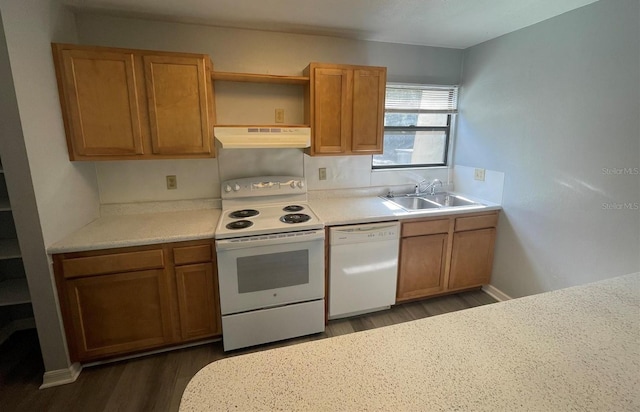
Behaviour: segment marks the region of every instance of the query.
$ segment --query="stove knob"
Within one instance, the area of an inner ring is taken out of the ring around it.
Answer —
[[[296,183],[297,182],[293,181],[290,183],[290,187],[293,189],[297,188],[296,187]]]
[[[297,184],[298,187],[302,189],[304,186],[304,181],[298,181]]]
[[[224,189],[225,192],[228,193],[232,191],[232,189],[230,185],[226,185]]]
[[[238,191],[240,190],[240,186],[236,183],[233,187],[233,190],[237,192]]]

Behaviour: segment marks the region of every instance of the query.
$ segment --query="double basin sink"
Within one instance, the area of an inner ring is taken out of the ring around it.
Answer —
[[[466,207],[475,206],[480,207],[485,205],[468,199],[461,196],[449,193],[437,193],[435,194],[412,194],[395,197],[385,197],[384,199],[391,202],[404,209],[410,212],[415,211],[423,211],[429,209],[436,209],[456,207]]]

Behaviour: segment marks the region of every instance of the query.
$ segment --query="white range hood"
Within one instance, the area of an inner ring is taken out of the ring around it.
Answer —
[[[290,127],[222,126],[220,127],[214,127],[214,136],[220,143],[222,147],[226,149],[255,148],[305,148],[310,147],[310,127]]]

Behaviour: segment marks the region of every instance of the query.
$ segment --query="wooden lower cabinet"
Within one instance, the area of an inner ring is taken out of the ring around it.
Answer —
[[[397,299],[409,299],[423,296],[443,290],[443,281],[445,269],[447,234],[437,234],[422,236],[410,237],[401,239],[400,254],[400,265],[401,275],[398,282],[397,293]]]
[[[212,335],[219,334],[221,325],[218,321],[218,316],[211,316],[216,313],[215,296],[213,292],[218,289],[215,281],[213,263],[204,263],[192,265],[175,267],[176,283],[180,317],[181,335],[183,340],[190,340]]]
[[[54,269],[71,360],[85,362],[134,353],[220,335],[221,328],[216,269],[214,262],[213,242],[209,240],[88,252],[82,252],[54,255]]]
[[[480,286],[489,283],[491,275],[493,260],[493,255],[496,231],[493,227],[488,229],[476,230],[454,233],[452,250],[451,267],[448,285],[449,289],[459,289],[469,287]]]
[[[498,212],[458,215],[447,218],[418,219],[403,222],[402,227],[396,302],[402,302],[481,286],[489,283],[492,269]]]
[[[64,283],[66,291],[75,350],[78,359],[95,359],[106,355],[121,354],[165,345],[173,342],[171,314],[169,304],[168,280],[164,269],[146,271],[113,274],[72,279]]]

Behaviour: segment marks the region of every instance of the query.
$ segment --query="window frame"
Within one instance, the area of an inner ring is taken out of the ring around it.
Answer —
[[[435,163],[407,164],[385,165],[374,165],[373,154],[371,162],[371,170],[373,171],[417,169],[445,167],[449,166],[449,158],[450,146],[452,139],[451,135],[452,127],[457,111],[457,100],[453,111],[447,112],[447,124],[444,126],[383,126],[383,139],[382,144],[384,149],[385,134],[387,131],[394,132],[444,131],[445,133],[445,146],[443,156],[443,162]],[[438,88],[445,88],[458,89],[458,85],[450,85],[442,86],[415,84],[416,85],[401,84],[404,86],[415,86],[416,89],[433,87]],[[398,113],[398,110],[387,108],[385,104],[384,116],[386,117],[387,113]],[[388,83],[386,87],[391,87],[398,86],[399,84]],[[415,113],[428,113],[427,111],[417,109]],[[456,89],[456,101],[458,91]],[[436,110],[431,113],[437,113]]]

